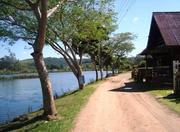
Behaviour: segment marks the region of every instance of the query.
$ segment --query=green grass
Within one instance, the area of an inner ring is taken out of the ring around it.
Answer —
[[[72,129],[74,125],[74,121],[77,115],[88,100],[90,96],[98,86],[100,83],[100,81],[86,86],[85,86],[84,90],[81,90],[62,97],[56,100],[56,105],[58,113],[60,117],[60,119],[55,121],[46,121],[42,120],[32,123],[14,131],[18,131],[19,132],[23,131],[42,132],[68,132]],[[33,113],[29,116],[31,116],[38,115],[36,114],[43,112],[41,111]]]
[[[158,101],[159,101],[165,105],[172,110],[178,113],[179,115],[180,113],[180,97],[172,97],[168,98],[168,95],[171,95],[173,92],[173,90],[153,90],[148,92],[150,92],[150,93],[156,97]]]

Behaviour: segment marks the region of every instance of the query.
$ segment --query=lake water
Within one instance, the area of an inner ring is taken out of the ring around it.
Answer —
[[[5,80],[0,80],[0,122],[2,123],[6,121],[11,120],[15,117],[26,113],[29,111],[33,111],[37,110],[42,107],[42,96],[40,82],[38,78],[34,78],[36,79],[25,79]],[[61,72],[57,73],[51,73],[49,74],[52,84],[54,94],[55,92],[59,96],[63,95],[63,94],[77,89],[78,87],[77,79],[75,77],[72,72]],[[86,84],[93,80],[95,80],[95,72],[93,71],[86,71],[85,73],[84,71],[85,80]]]

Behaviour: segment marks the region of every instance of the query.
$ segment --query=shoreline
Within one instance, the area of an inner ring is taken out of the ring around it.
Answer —
[[[29,73],[27,74],[14,74],[4,75],[0,75],[0,80],[7,80],[20,79],[25,79],[38,78],[39,77],[37,73]]]
[[[0,80],[6,80],[21,79],[26,79],[39,78],[39,76],[37,72],[30,72],[28,73],[18,73],[4,74],[0,74]],[[50,71],[47,73],[56,73],[61,72],[59,73],[64,72],[73,72],[71,71]],[[90,70],[85,70],[88,71],[92,71]],[[85,72],[84,70],[83,72]]]
[[[15,116],[13,116],[13,118],[9,116],[9,118],[5,118],[5,120],[0,123],[0,125],[3,125],[8,123],[12,121],[13,119],[14,121],[14,118],[20,117],[21,119],[21,114],[23,117],[24,114],[22,113],[20,114]],[[59,96],[60,95],[56,94],[57,92],[54,93],[54,98],[56,99],[61,98],[68,95],[76,92],[76,89],[75,89],[72,91],[67,90],[67,93],[65,93]],[[32,110],[32,109],[31,105],[29,108],[29,105],[27,109],[25,109],[25,114],[29,113],[29,112],[33,112],[37,110],[41,109],[41,107],[39,107],[36,109]],[[86,85],[93,83],[92,82],[92,81],[96,82],[95,81],[94,79],[90,80],[89,78],[89,82],[88,80]],[[57,74],[62,74],[60,73],[54,73]],[[10,80],[8,81],[7,79],[7,82],[12,81]],[[105,75],[104,78],[106,78]],[[1,82],[3,82],[2,80]],[[67,89],[69,89],[68,87]],[[30,107],[30,111],[29,109]],[[23,79],[22,80],[23,82]]]
[[[84,105],[88,100],[88,99],[90,96],[95,90],[103,81],[99,80],[100,81],[91,82],[85,85],[85,87],[83,91],[79,90],[75,90],[58,97],[56,97],[55,101],[57,106],[58,104],[57,110],[60,110],[59,115],[59,116],[63,116],[65,114],[65,118],[58,120],[56,121],[64,122],[61,124],[67,124],[67,120],[68,121],[68,125],[63,125],[61,126],[66,128],[64,129],[71,129],[73,125],[73,121],[76,116],[78,112]],[[21,129],[27,129],[23,127],[27,125],[31,125],[27,127],[30,127],[34,125],[36,125],[36,123],[32,124],[31,123],[32,120],[35,121],[40,125],[44,125],[44,123],[52,122],[50,121],[43,120],[42,115],[43,111],[42,108],[41,108],[36,111],[27,113],[27,114],[20,115],[11,120],[4,123],[0,123],[0,131],[5,131]],[[69,113],[70,110],[72,114],[68,115],[67,115],[64,113]],[[74,108],[74,107],[77,107],[75,111]],[[69,118],[71,118],[70,122],[69,123]],[[81,98],[84,98],[82,101]],[[74,106],[72,105],[77,104]],[[27,128],[30,129],[32,128]],[[78,108],[79,110],[77,110]]]

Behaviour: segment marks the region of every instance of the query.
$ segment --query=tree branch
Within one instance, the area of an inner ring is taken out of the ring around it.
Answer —
[[[21,24],[17,21],[16,20],[14,17],[11,16],[7,18],[0,18],[0,22],[1,21],[8,23],[9,23],[9,25],[13,26],[17,26],[22,28],[29,32],[36,34],[38,33],[34,31]],[[10,19],[10,17],[11,17],[11,18]]]
[[[76,56],[72,48],[67,41],[64,40],[61,40],[63,43],[65,47],[67,46],[70,52],[71,52],[71,55],[72,55],[73,59],[70,57],[74,63],[74,60],[77,61],[77,59]],[[52,28],[50,32],[53,32],[58,37],[59,36],[58,33],[54,30]],[[59,46],[59,48],[62,48],[56,43]],[[48,25],[49,26],[49,25]],[[74,59],[74,60],[73,59]]]
[[[63,40],[62,41],[64,44],[65,45],[67,46],[71,53],[75,61],[77,61],[76,55],[75,54],[72,48],[69,44],[69,43]]]
[[[62,50],[59,47],[57,47],[57,45],[52,42],[51,40],[47,40],[50,45],[56,51],[62,55],[66,61],[67,62],[73,73],[75,74],[76,77],[77,77],[77,74],[78,72],[77,72],[76,68],[74,67],[74,65],[72,65],[72,63],[70,62],[70,60],[73,61],[70,58],[69,59],[65,51],[63,49]],[[51,42],[50,42],[51,41]]]
[[[47,11],[47,17],[51,17],[49,16],[53,15],[53,13],[57,11],[57,10],[63,3],[67,1],[68,2],[75,2],[77,0],[60,0],[57,5],[56,5],[52,8]]]
[[[69,56],[68,57],[73,63],[73,60],[71,56],[62,48],[59,44],[50,38],[48,38],[50,43],[48,44],[51,44],[56,45],[56,46],[59,50],[65,54],[67,55],[65,56]]]
[[[34,40],[36,39],[32,37],[20,36],[16,36],[12,38],[19,39],[30,40]]]
[[[69,58],[70,62],[71,61],[73,65],[74,68],[75,66],[75,69],[79,71],[80,69],[80,67],[79,67],[77,59],[76,60],[76,57],[74,61],[73,58],[61,47],[58,43],[51,39],[50,38],[51,43],[48,43],[54,45],[59,49],[59,53],[62,53],[62,51],[64,55]],[[57,51],[57,50],[56,49],[56,51]],[[78,72],[77,71],[77,73],[78,73]]]
[[[55,11],[56,13],[56,10],[66,1],[64,0],[60,0],[57,5],[47,11],[47,17],[50,17]]]

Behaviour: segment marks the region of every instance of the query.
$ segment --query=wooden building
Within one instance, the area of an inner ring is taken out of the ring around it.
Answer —
[[[145,56],[146,63],[146,67],[138,70],[138,79],[141,80],[144,78],[148,81],[150,80],[161,81],[168,81],[172,82],[173,80],[173,61],[176,60],[180,60],[180,12],[154,12],[152,18],[149,35],[148,42],[146,47],[140,54],[141,56]]]

